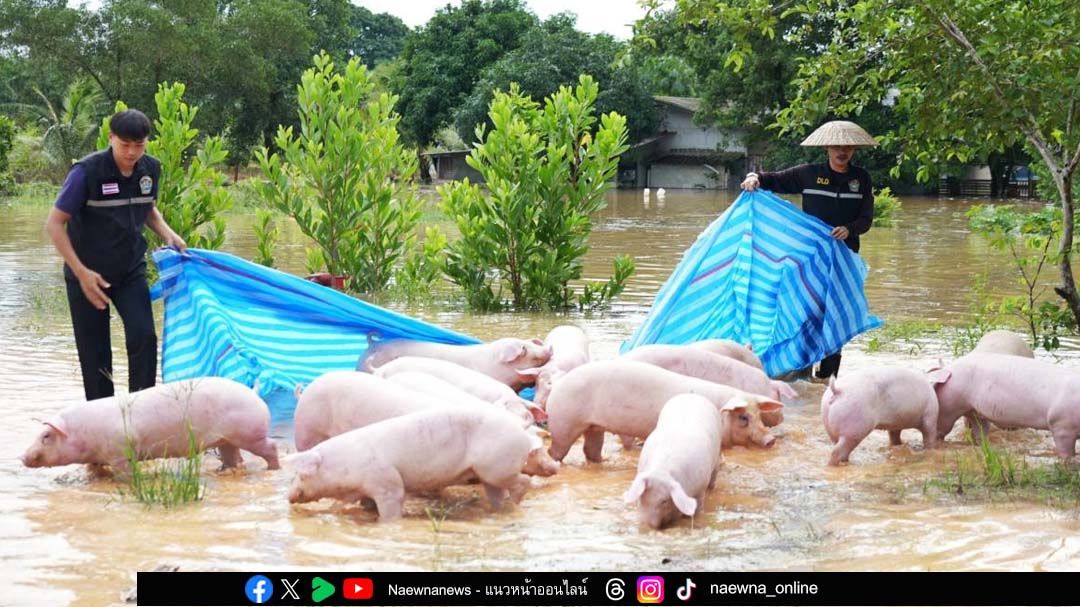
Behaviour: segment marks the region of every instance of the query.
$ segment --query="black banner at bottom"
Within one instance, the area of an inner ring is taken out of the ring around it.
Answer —
[[[361,573],[269,572],[237,573],[138,573],[138,604],[149,606],[325,605],[504,605],[912,605],[1077,605],[1076,573],[712,573],[708,572],[662,573],[589,572],[557,573],[476,573],[370,572]]]

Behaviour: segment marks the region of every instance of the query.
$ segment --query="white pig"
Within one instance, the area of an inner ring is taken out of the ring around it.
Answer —
[[[375,501],[381,521],[400,518],[406,492],[431,491],[477,478],[482,482],[492,507],[499,510],[508,490],[513,501],[518,502],[530,486],[529,475],[551,476],[559,466],[544,455],[542,440],[522,429],[515,418],[499,410],[470,407],[456,407],[426,410],[387,420],[328,439],[311,449],[285,459],[298,473],[287,496],[291,503],[309,502],[327,497],[350,501],[369,498]]]
[[[535,377],[535,387],[534,402],[544,408],[554,382],[571,370],[590,361],[590,356],[587,336],[579,327],[572,325],[562,325],[551,330],[543,342],[552,349],[551,359],[543,366],[519,371],[524,375],[531,375]]]
[[[722,462],[720,429],[721,425],[720,412],[712,402],[702,396],[685,394],[675,396],[666,403],[660,413],[655,430],[647,438],[642,449],[635,478],[624,497],[627,502],[639,502],[641,521],[651,527],[658,529],[674,521],[680,513],[692,517],[702,504],[707,490],[714,486],[717,472]],[[738,400],[729,403],[732,408],[740,406]]]
[[[751,345],[743,345],[731,340],[723,339],[709,339],[691,343],[690,346],[704,349],[718,355],[725,356],[739,361],[762,370],[764,369],[763,364],[753,351]]]
[[[266,404],[251,388],[227,378],[208,377],[167,383],[123,396],[103,398],[68,407],[46,423],[46,427],[22,457],[23,464],[29,467],[55,466],[79,463],[97,467],[107,465],[117,472],[128,472],[129,466],[125,450],[130,444],[139,460],[188,456],[192,435],[199,450],[218,448],[224,469],[234,467],[242,462],[241,448],[264,459],[270,469],[277,469],[279,465],[276,447],[269,437],[270,412]]]
[[[368,351],[358,364],[358,370],[372,371],[399,357],[406,356],[417,356],[447,360],[486,374],[511,387],[516,391],[533,383],[534,377],[521,375],[517,370],[542,366],[551,358],[551,349],[538,339],[526,340],[511,338],[504,338],[487,343],[471,345],[450,345],[402,339],[378,341],[369,340]]]

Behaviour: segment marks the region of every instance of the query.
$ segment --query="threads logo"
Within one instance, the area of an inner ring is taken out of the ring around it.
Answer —
[[[273,597],[273,585],[268,577],[261,575],[257,575],[250,578],[245,585],[245,594],[249,601],[255,604],[265,604]]]
[[[664,579],[660,576],[642,576],[637,578],[637,599],[640,604],[661,604],[664,600]]]

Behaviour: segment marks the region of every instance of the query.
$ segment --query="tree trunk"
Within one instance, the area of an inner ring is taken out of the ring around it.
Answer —
[[[1063,215],[1063,229],[1059,251],[1062,285],[1054,289],[1057,294],[1066,301],[1078,326],[1080,326],[1080,295],[1078,295],[1071,267],[1071,255],[1073,242],[1074,224],[1074,209],[1072,195],[1072,173],[1055,175],[1055,182],[1060,193]]]

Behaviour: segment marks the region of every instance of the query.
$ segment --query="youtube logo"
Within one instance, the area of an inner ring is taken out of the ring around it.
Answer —
[[[358,600],[365,600],[373,598],[373,582],[371,578],[345,578],[343,585],[343,595],[345,599]]]

